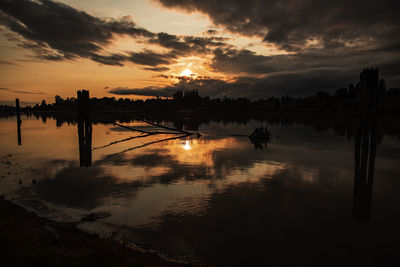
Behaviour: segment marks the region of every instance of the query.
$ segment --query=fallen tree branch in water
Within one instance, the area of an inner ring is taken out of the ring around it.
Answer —
[[[145,134],[147,135],[143,135],[131,137],[120,140],[114,141],[106,145],[105,145],[98,147],[92,148],[92,150],[95,150],[108,147],[112,145],[127,141],[138,138],[142,138],[147,137],[152,135],[154,134]]]

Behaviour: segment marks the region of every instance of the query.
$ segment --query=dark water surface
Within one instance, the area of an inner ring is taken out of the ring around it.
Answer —
[[[354,140],[336,134],[331,130],[317,131],[310,127],[296,124],[289,126],[269,125],[273,137],[265,150],[256,150],[248,138],[230,135],[250,134],[255,128],[267,123],[252,121],[245,124],[208,123],[200,125],[199,131],[203,134],[200,138],[179,138],[140,147],[147,143],[173,137],[169,135],[157,135],[134,139],[100,148],[115,141],[139,135],[110,123],[93,125],[91,159],[87,167],[80,167],[78,129],[76,124],[56,126],[56,120],[48,119],[46,123],[40,120],[23,117],[22,130],[22,146],[17,145],[16,118],[0,119],[0,194],[18,204],[43,216],[60,221],[80,221],[82,217],[94,212],[112,215],[93,222],[81,222],[79,227],[105,236],[121,238],[128,242],[134,242],[142,247],[161,251],[171,257],[193,259],[204,263],[248,266],[263,265],[374,266],[400,265],[400,142],[396,137],[385,135],[377,148],[372,190],[354,190],[355,149]],[[154,129],[142,122],[124,123],[142,129]]]

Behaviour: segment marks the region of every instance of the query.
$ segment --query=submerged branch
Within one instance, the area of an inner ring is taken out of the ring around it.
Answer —
[[[117,123],[118,122],[111,122],[115,125],[123,128],[128,129],[132,131],[135,131],[151,135],[154,134],[182,134],[193,135],[193,133],[192,133],[174,128],[169,127],[161,125],[144,120],[140,119],[137,119],[148,124],[162,128],[167,129],[172,131],[163,132],[159,131],[148,131],[135,128]],[[97,118],[100,119],[101,119],[93,114],[87,113],[87,114]]]
[[[142,119],[137,119],[148,124],[162,128],[170,130],[175,131],[186,134],[191,135],[193,135],[193,133],[182,130],[175,128],[170,127],[155,123]]]
[[[114,141],[106,145],[105,145],[98,147],[93,148],[92,150],[95,150],[108,147],[112,145],[120,143],[134,139],[138,138],[142,138],[147,137],[153,135],[153,133],[148,134],[139,136],[137,136],[131,137],[120,140]]]

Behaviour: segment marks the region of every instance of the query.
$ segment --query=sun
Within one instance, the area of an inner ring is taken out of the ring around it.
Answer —
[[[182,71],[180,75],[181,76],[187,76],[189,77],[194,74],[192,72],[190,69],[186,69]]]

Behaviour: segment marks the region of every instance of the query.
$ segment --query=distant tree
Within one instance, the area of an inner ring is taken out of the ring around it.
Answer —
[[[55,103],[57,107],[61,102],[62,100],[60,96],[58,95],[56,95],[55,98]]]
[[[180,90],[176,91],[173,95],[173,99],[176,101],[182,101],[183,99],[183,94],[182,90]]]

